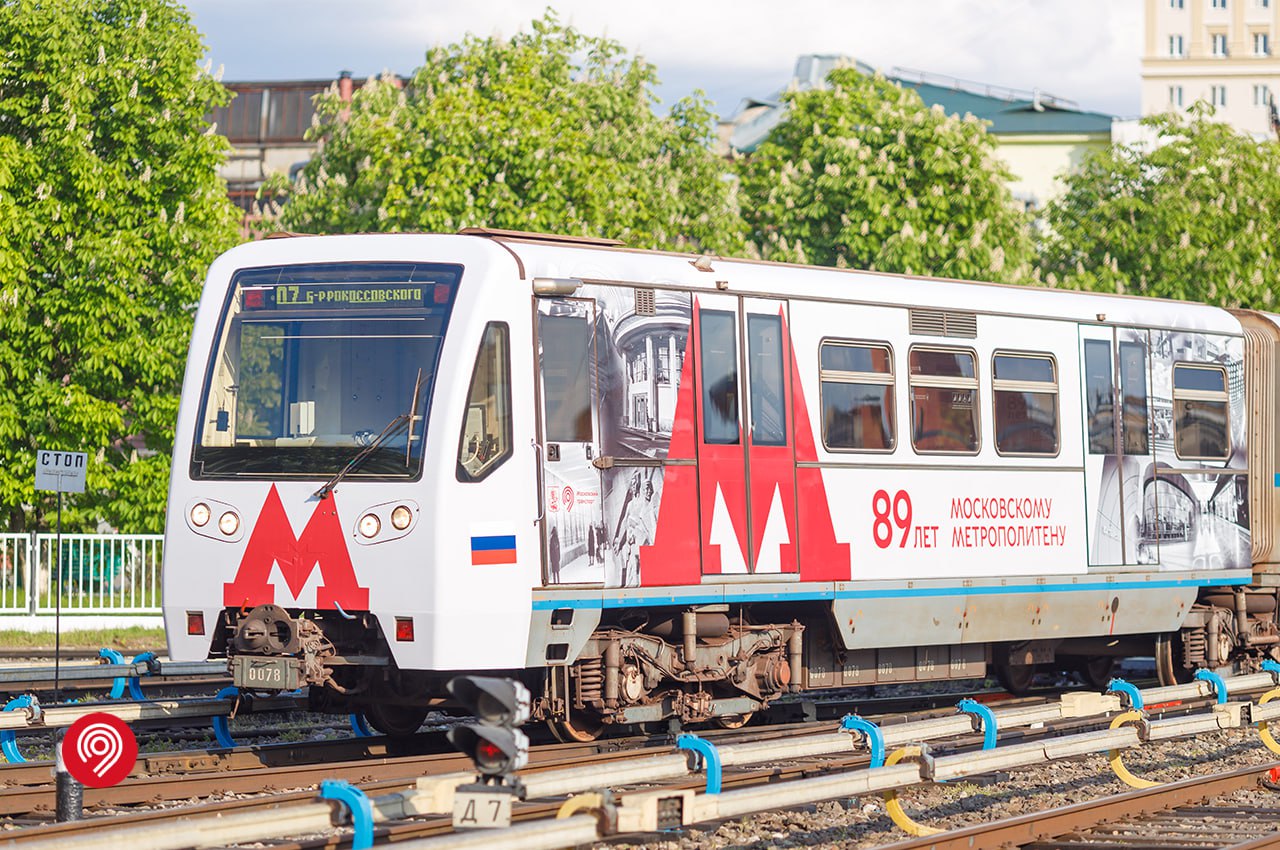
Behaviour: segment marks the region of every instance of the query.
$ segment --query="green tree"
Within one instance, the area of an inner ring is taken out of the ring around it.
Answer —
[[[1185,117],[1168,114],[1143,119],[1156,138],[1155,144],[1134,146],[1114,145],[1089,157],[1080,170],[1066,178],[1067,192],[1046,209],[1047,233],[1040,247],[1040,271],[1046,282],[1064,287],[1195,300],[1222,305],[1275,309],[1275,285],[1280,279],[1276,222],[1280,219],[1280,143],[1256,141],[1211,118],[1212,109],[1201,102]]]
[[[154,531],[162,527],[177,400],[195,305],[208,262],[238,239],[238,216],[217,173],[226,146],[203,119],[212,105],[227,102],[224,88],[196,65],[205,50],[185,10],[170,0],[0,0],[0,506],[12,528],[28,527],[52,501],[32,491],[36,447],[89,452],[88,490],[69,514],[73,527],[104,519],[129,531]]]
[[[765,257],[885,271],[1002,281],[1022,280],[1028,272],[1031,248],[1025,217],[1016,207],[1006,185],[1012,176],[997,156],[995,141],[976,118],[948,116],[939,107],[927,108],[916,91],[848,67],[830,73],[827,88],[788,92],[788,113],[763,144],[742,162],[742,203],[751,238]]]
[[[618,238],[635,247],[732,251],[741,246],[741,227],[726,164],[711,152],[714,122],[701,94],[679,101],[665,117],[654,113],[656,69],[641,59],[627,57],[619,43],[564,27],[551,13],[508,41],[468,36],[459,44],[432,48],[404,86],[391,77],[368,81],[346,105],[333,91],[317,100],[318,123],[310,133],[324,143],[295,186],[275,185],[289,196],[279,222],[287,229],[319,232],[420,230],[446,232],[474,226]]]

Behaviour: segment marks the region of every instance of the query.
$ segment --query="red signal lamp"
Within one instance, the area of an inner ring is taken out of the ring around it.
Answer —
[[[204,616],[202,611],[186,611],[187,635],[197,636],[195,635],[203,636],[205,632]]]
[[[412,617],[395,617],[395,639],[400,642],[411,642],[415,640],[414,623]]]

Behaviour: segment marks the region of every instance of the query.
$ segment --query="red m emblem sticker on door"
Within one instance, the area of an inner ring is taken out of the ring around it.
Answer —
[[[295,535],[275,485],[272,485],[250,537],[234,580],[224,585],[224,604],[230,608],[272,603],[288,606],[289,600],[277,601],[271,578],[272,567],[276,565],[294,600],[298,599],[315,570],[319,569],[321,582],[316,588],[316,609],[368,610],[369,590],[358,584],[338,515],[335,494],[318,503],[300,536]]]

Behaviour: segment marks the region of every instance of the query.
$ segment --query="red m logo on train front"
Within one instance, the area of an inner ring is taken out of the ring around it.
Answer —
[[[335,494],[317,504],[301,535],[296,537],[276,487],[272,484],[250,537],[234,580],[224,585],[224,604],[230,608],[272,603],[287,606],[298,601],[314,571],[319,568],[321,582],[316,588],[315,608],[341,608],[351,610],[367,610],[369,606],[369,589],[358,584],[338,514]],[[271,577],[273,566],[277,567],[293,599],[277,600]]]

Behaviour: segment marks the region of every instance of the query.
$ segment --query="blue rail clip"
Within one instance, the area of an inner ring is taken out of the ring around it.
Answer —
[[[717,794],[721,793],[722,777],[722,766],[720,756],[715,745],[704,739],[692,734],[684,733],[677,736],[676,745],[678,749],[694,752],[699,758],[699,762],[706,774],[706,794]]]
[[[1214,672],[1206,669],[1198,669],[1194,675],[1194,679],[1209,682],[1214,689],[1217,699],[1217,704],[1224,705],[1228,700],[1228,689],[1225,682],[1221,676]]]
[[[237,745],[229,730],[229,721],[227,716],[223,715],[212,716],[212,724],[216,739],[220,747],[231,749],[236,747]],[[237,699],[240,694],[239,688],[234,686],[226,686],[217,693],[215,698],[219,700],[226,699]]]
[[[8,763],[15,764],[24,763],[28,761],[19,751],[14,730],[0,731],[0,750]],[[7,712],[23,708],[29,708],[33,706],[39,709],[39,703],[33,695],[22,695],[9,700],[2,710]]]
[[[1144,702],[1140,691],[1136,686],[1121,678],[1112,678],[1108,684],[1106,690],[1107,693],[1119,693],[1128,697],[1129,707],[1134,710],[1141,711],[1144,707]]]
[[[351,817],[353,829],[352,850],[365,850],[373,846],[373,822],[371,802],[364,792],[346,781],[329,779],[321,782],[319,793],[319,798],[337,801],[345,806]]]
[[[885,759],[885,745],[882,730],[875,724],[855,714],[850,714],[841,719],[841,729],[847,731],[857,731],[863,734],[871,751],[871,762],[870,767],[874,768],[883,766]]]
[[[363,713],[354,712],[349,715],[349,722],[352,730],[356,737],[373,737],[375,734],[369,725],[367,719]]]
[[[99,657],[114,665],[123,665],[126,663],[121,653],[114,649],[106,647],[101,647],[98,652]],[[113,681],[109,696],[110,699],[120,699],[123,695],[126,685],[127,677],[117,676]]]
[[[989,750],[995,748],[997,743],[998,726],[995,714],[988,706],[967,698],[961,700],[957,705],[957,710],[980,718],[984,739],[983,750]]]
[[[148,651],[135,656],[132,660],[132,664],[144,663],[148,666],[146,675],[152,675],[156,658],[155,653]],[[128,679],[130,692],[133,699],[138,701],[142,701],[146,699],[144,694],[141,688],[140,677],[133,676]]]

